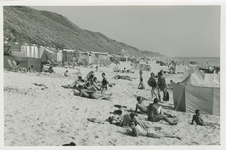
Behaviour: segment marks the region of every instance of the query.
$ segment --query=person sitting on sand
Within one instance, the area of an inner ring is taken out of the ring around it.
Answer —
[[[54,71],[52,66],[51,66],[46,70],[43,72],[55,73],[55,71]]]
[[[84,86],[86,89],[91,89],[92,87],[92,81],[94,77],[94,74],[91,74],[87,80],[85,81]]]
[[[74,95],[88,98],[102,100],[110,100],[110,99],[112,95],[112,93],[108,94],[99,94],[95,91],[85,90],[87,89],[82,88],[82,86],[78,86],[77,89],[73,90],[73,93]]]
[[[92,82],[91,80],[91,84],[96,90],[100,91],[101,90],[101,86],[99,85],[96,77],[93,77]]]
[[[152,71],[151,76],[148,81],[148,85],[152,88],[151,91],[151,92],[152,99],[154,94],[156,98],[157,96],[157,94],[155,92],[157,85],[156,81],[154,77],[154,73]]]
[[[204,122],[201,117],[201,111],[200,110],[196,110],[195,113],[195,115],[193,115],[192,122],[191,123],[193,126],[194,120],[196,124],[201,126],[214,125],[220,125],[216,123],[212,123]]]
[[[107,91],[107,86],[109,82],[107,80],[105,76],[105,73],[102,73],[103,80],[102,81],[101,90],[101,94],[105,93],[106,89]]]
[[[83,85],[84,83],[84,81],[81,76],[78,76],[78,79],[74,81],[70,86],[70,84],[66,85],[62,85],[61,87],[68,88],[77,89],[75,88],[79,85]]]
[[[200,114],[200,110],[196,110],[195,112],[195,116],[194,114],[192,120],[191,124],[195,123],[194,122],[194,120],[196,124],[199,125],[203,126],[204,124],[203,120],[201,118]]]
[[[28,72],[33,73],[35,73],[36,72],[33,67],[33,66],[32,64],[29,68],[28,66]]]
[[[138,86],[138,89],[145,89],[145,87],[143,81],[143,75],[142,77],[143,71],[141,69],[139,73],[140,75],[140,82]]]
[[[87,81],[90,77],[90,76],[94,74],[94,71],[91,71],[87,74],[86,79]]]
[[[66,77],[69,77],[68,71],[67,69],[64,73],[65,78]]]
[[[167,122],[171,125],[176,125],[178,121],[177,119],[172,121],[170,120],[165,116],[161,107],[158,103],[159,99],[158,101],[158,98],[155,98],[154,101],[154,103],[149,105],[148,108],[147,113],[148,117],[148,121],[155,122],[159,122],[157,121],[163,120]]]
[[[155,128],[149,128],[145,129],[143,128],[138,124],[134,121],[132,120],[129,124],[131,128],[131,130],[129,129],[127,129],[127,133],[130,133],[128,134],[138,137],[136,136],[142,135],[140,136],[145,136],[155,138],[167,137],[172,138],[176,138],[180,140],[182,139],[180,137],[173,134],[162,132],[158,132],[158,133],[153,129]]]
[[[144,105],[144,99],[143,101],[142,97],[138,96],[137,99],[138,102],[136,106],[135,112],[136,114],[138,109],[139,110],[143,113],[147,113],[147,106]]]

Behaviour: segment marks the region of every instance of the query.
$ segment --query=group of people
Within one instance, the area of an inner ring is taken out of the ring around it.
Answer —
[[[152,72],[150,77],[147,83],[148,83],[148,84],[151,88],[151,95],[153,99],[153,95],[154,96],[160,100],[161,103],[161,96],[160,92],[162,91],[163,93],[162,100],[165,101],[169,101],[169,94],[167,90],[167,87],[165,79],[163,76],[163,72],[162,69],[159,73],[158,71],[157,81],[156,81],[154,73]],[[140,75],[140,82],[138,86],[138,89],[145,89],[144,83],[143,80],[143,72],[141,69],[139,73]],[[157,96],[156,91],[156,89],[158,94]]]
[[[179,120],[175,118],[177,117],[171,116],[171,115],[164,112],[163,113],[163,109],[158,103],[158,99],[156,98],[154,99],[154,103],[150,104],[149,106],[145,106],[143,102],[145,98],[138,96],[137,99],[138,102],[136,106],[135,112],[127,113],[123,113],[119,116],[118,117],[114,116],[109,117],[109,119],[110,123],[123,127],[130,127],[126,129],[128,133],[134,136],[140,136],[138,135],[145,136],[155,138],[167,137],[181,139],[180,137],[170,133],[162,132],[160,127],[155,127],[149,123],[152,122],[157,122],[161,120],[163,120],[167,122],[171,125],[176,125],[178,121]],[[148,118],[148,121],[138,119],[138,115],[137,113],[139,109],[143,114],[147,114]],[[127,108],[121,107],[120,109],[122,110]],[[170,120],[169,117],[174,118],[173,120]]]
[[[112,95],[110,92],[110,94],[106,94],[105,91],[107,91],[109,82],[108,83],[106,76],[105,78],[105,73],[102,73],[102,78],[103,78],[101,82],[96,79],[98,78],[94,76],[94,71],[90,71],[87,75],[85,79],[81,79],[83,78],[80,76],[77,77],[79,78],[75,80],[72,84],[68,85],[62,85],[62,87],[67,88],[73,89],[72,93],[77,96],[85,97],[95,99],[101,99],[110,100],[110,99]]]
[[[155,138],[167,137],[172,138],[176,138],[180,140],[182,138],[178,136],[171,133],[162,132],[160,127],[156,127],[149,123],[152,122],[158,122],[162,120],[170,124],[171,125],[177,125],[178,121],[178,119],[174,116],[163,111],[163,110],[162,106],[157,103],[159,102],[158,98],[155,98],[153,103],[147,106],[144,105],[144,98],[139,96],[137,98],[138,104],[137,102],[135,112],[127,113],[129,112],[123,111],[127,108],[121,106],[120,108],[121,112],[125,112],[118,116],[119,117],[113,116],[109,117],[108,119],[111,124],[114,124],[123,127],[127,127],[127,133],[128,133],[133,136],[145,136]],[[218,124],[214,124],[208,123],[203,121],[201,117],[201,112],[200,110],[196,110],[194,116],[193,114],[191,125],[192,123],[193,126],[194,122],[198,125],[202,126],[209,125],[220,125]],[[143,114],[147,114],[148,119],[146,120],[148,121],[138,119],[138,110],[140,110]]]

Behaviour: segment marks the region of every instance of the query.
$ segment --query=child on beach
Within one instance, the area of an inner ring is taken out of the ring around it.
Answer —
[[[145,89],[145,87],[143,81],[143,75],[142,77],[143,71],[141,69],[139,73],[140,75],[140,82],[138,86],[138,89]]]
[[[196,124],[201,126],[212,125],[220,125],[216,123],[212,123],[204,122],[201,117],[201,111],[197,109],[195,112],[195,115],[193,115],[192,122],[191,123],[193,126],[194,120]]]
[[[199,125],[203,126],[204,124],[203,123],[203,119],[202,121],[200,114],[201,116],[200,110],[196,110],[195,112],[195,116],[194,114],[192,120],[191,124],[195,123],[194,122],[194,120],[196,124]]]
[[[105,73],[102,73],[103,80],[102,81],[101,90],[101,94],[105,93],[106,89],[107,91],[107,86],[109,82],[107,80],[105,76]]]
[[[64,73],[65,78],[66,77],[69,77],[68,72],[68,71],[67,69]]]

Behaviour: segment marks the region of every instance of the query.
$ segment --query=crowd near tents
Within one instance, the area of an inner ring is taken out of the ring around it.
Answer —
[[[201,110],[203,114],[215,114],[219,115],[220,113],[220,74],[212,73],[214,74],[204,73],[196,69],[193,69],[189,68],[184,70],[184,80],[178,83],[172,83],[173,93],[174,106],[175,110],[187,112],[193,112],[197,109]]]
[[[173,68],[173,73],[183,73],[183,80],[179,83],[172,83],[173,92],[173,96],[174,106],[175,110],[189,112],[193,112],[198,109],[207,114],[220,114],[220,73],[212,72],[214,73],[208,73],[198,66],[194,65],[184,65],[173,63],[169,69]],[[12,65],[11,66],[10,62],[15,62],[19,63],[21,67],[28,68],[32,66],[35,71],[40,72],[42,71],[42,63],[47,61],[62,62],[73,62],[80,63],[86,65],[92,64],[105,66],[110,65],[111,62],[116,61],[127,59],[126,55],[121,56],[119,55],[115,55],[103,52],[89,52],[76,50],[64,49],[61,50],[49,47],[40,46],[33,44],[9,44],[5,43],[4,48],[4,67],[9,69]],[[144,64],[140,64],[138,59],[138,61],[131,63],[131,70],[138,70],[151,71],[151,65],[148,63]],[[163,61],[156,60],[155,64],[166,65]]]

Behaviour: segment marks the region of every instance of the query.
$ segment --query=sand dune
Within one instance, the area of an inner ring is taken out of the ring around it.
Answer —
[[[62,75],[66,68],[54,68],[58,75],[27,73],[17,73],[4,71],[4,146],[60,146],[66,143],[74,142],[79,146],[83,146],[87,145],[91,146],[112,145],[120,146],[129,145],[220,145],[220,126],[204,126],[190,125],[193,114],[189,113],[174,111],[173,106],[172,92],[170,92],[170,101],[164,104],[166,112],[176,115],[179,119],[179,123],[175,126],[171,126],[164,122],[153,123],[153,125],[162,127],[163,131],[174,133],[181,136],[182,140],[166,138],[156,139],[145,137],[133,137],[126,134],[126,129],[118,126],[112,125],[107,122],[103,124],[94,123],[87,121],[87,118],[96,118],[102,120],[106,120],[116,108],[113,106],[116,104],[124,105],[135,109],[136,101],[135,95],[143,96],[151,100],[145,102],[147,105],[153,102],[150,92],[150,87],[146,84],[151,72],[144,71],[144,82],[147,89],[143,90],[136,89],[139,83],[139,70],[132,74],[125,74],[137,78],[132,81],[120,80],[111,79],[116,75],[112,69],[115,65],[112,64],[109,68],[103,67],[99,67],[99,71],[94,74],[101,81],[101,73],[105,72],[108,80],[116,85],[108,89],[113,93],[113,97],[112,101],[88,99],[75,96],[69,94],[71,90],[62,88],[61,85],[72,83],[77,76],[78,69],[68,69],[71,77],[63,77]],[[220,116],[210,115],[202,115],[204,121],[220,124]],[[182,75],[173,75],[166,77],[167,84],[171,79],[176,82],[182,81]],[[84,78],[90,70],[90,68],[80,67],[80,73]],[[152,71],[156,73],[161,69],[166,68],[152,64]],[[36,86],[32,83],[43,83],[49,88],[42,90],[42,87]],[[130,69],[130,63],[122,63],[119,67]],[[141,118],[146,118],[146,115],[140,115]]]

